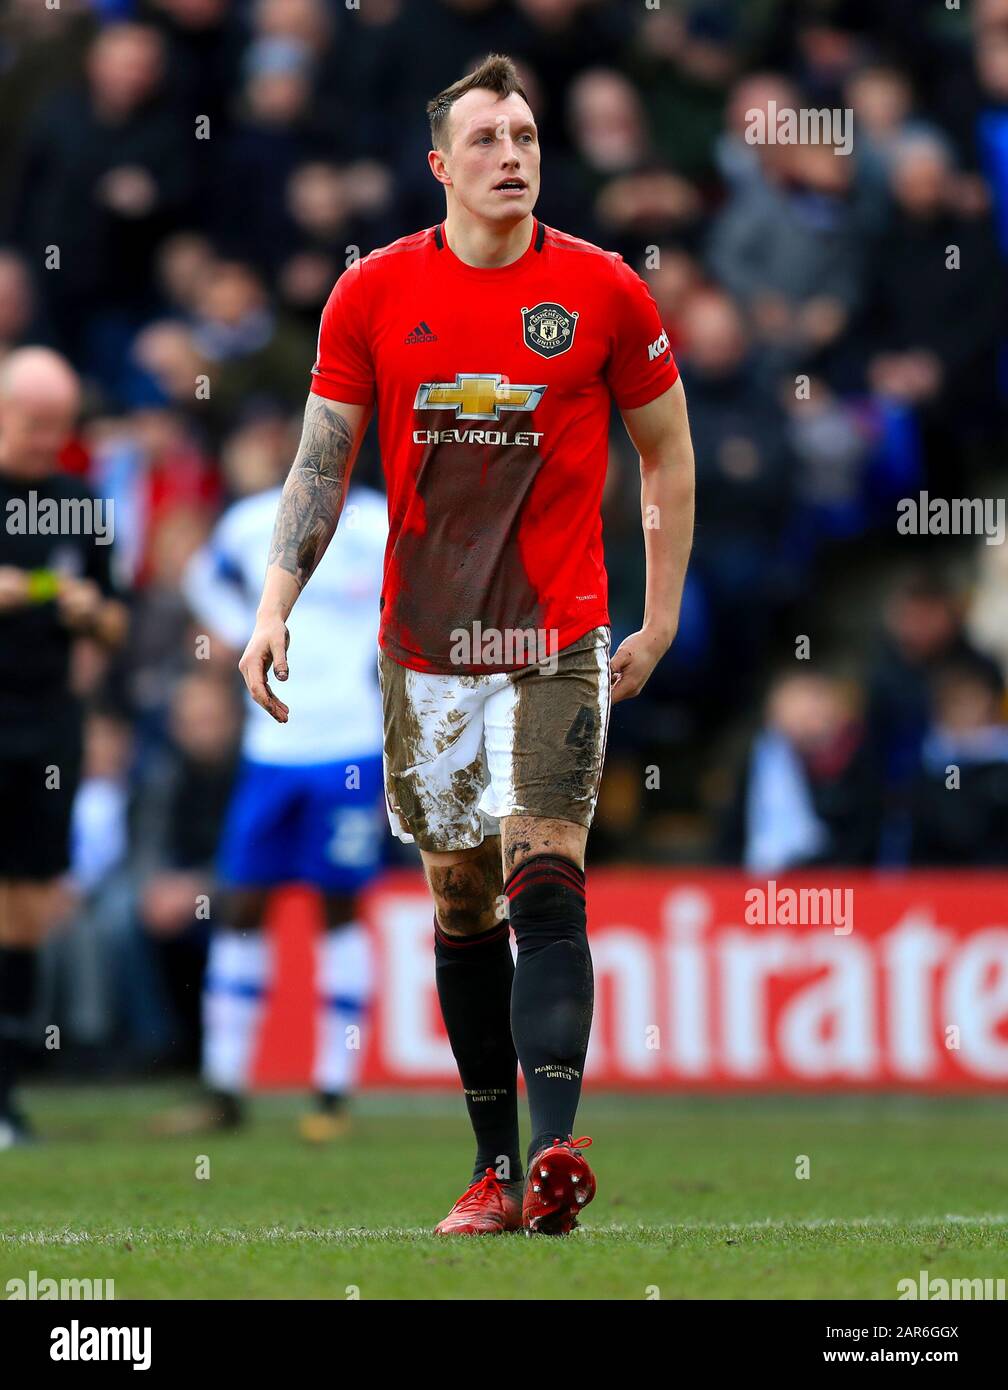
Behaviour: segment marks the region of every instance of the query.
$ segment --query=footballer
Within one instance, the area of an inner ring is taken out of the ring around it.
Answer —
[[[320,893],[324,925],[315,947],[316,1000],[313,1110],[300,1117],[300,1133],[310,1143],[326,1143],[343,1136],[350,1124],[347,1099],[355,1083],[359,1049],[347,1047],[347,1028],[359,1028],[367,1015],[371,984],[370,940],[357,908],[359,895],[380,868],[383,848],[382,715],[374,666],[377,607],[387,525],[385,497],[354,482],[337,541],[324,558],[297,613],[295,629],[299,658],[294,678],[299,719],[294,730],[279,725],[251,699],[243,731],[241,767],[226,816],[217,864],[218,887],[204,980],[202,1045],[205,1097],[201,1103],[172,1112],[157,1127],[166,1133],[235,1128],[244,1121],[252,1064],[274,971],[264,926],[269,892],[285,884],[308,883]],[[280,486],[238,500],[223,514],[207,544],[191,558],[183,578],[183,591],[203,628],[239,652],[253,623],[264,558],[269,552]]]
[[[477,1144],[472,1179],[436,1230],[439,1234],[568,1233],[596,1189],[583,1149],[591,1140],[573,1138],[593,1011],[593,972],[586,931],[584,853],[602,771],[610,706],[639,692],[674,638],[692,534],[693,458],[682,386],[653,297],[621,257],[542,224],[534,215],[541,177],[536,123],[510,58],[494,54],[431,101],[429,166],[447,196],[444,221],[373,252],[345,270],[325,306],[301,442],[280,501],[256,626],[239,665],[252,696],[282,724],[290,714],[266,678],[288,679],[287,618],[335,532],[359,442],[376,410],[390,522],[381,590],[378,663],[383,708],[385,793],[392,831],[417,845],[434,902],[433,942],[437,991]],[[643,624],[611,657],[600,508],[614,400],[640,457],[647,576]],[[527,1087],[532,1134],[524,1156],[519,1141],[517,1066]]]

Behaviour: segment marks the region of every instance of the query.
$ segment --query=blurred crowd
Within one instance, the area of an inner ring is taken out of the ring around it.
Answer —
[[[193,883],[205,882],[234,768],[241,713],[231,652],[197,661],[194,625],[179,586],[185,566],[228,502],[277,483],[293,455],[323,301],[350,258],[442,218],[443,198],[427,169],[426,100],[492,50],[517,59],[539,124],[543,153],[542,220],[619,252],[649,281],[684,377],[698,462],[698,529],[678,640],[639,700],[616,713],[592,852],[601,859],[737,863],[769,872],[807,863],[985,865],[1008,863],[1007,566],[1003,544],[896,532],[896,501],[909,495],[1004,496],[1008,223],[1008,0],[976,0],[961,9],[906,0],[500,0],[63,0],[59,8],[10,0],[0,25],[0,352],[41,341],[65,351],[86,379],[87,416],[63,463],[116,503],[115,571],[132,608],[131,638],[109,669],[82,653],[78,680],[91,701],[85,778],[76,815],[75,881],[96,932],[121,931],[123,970],[165,992],[190,979]],[[640,624],[644,584],[636,457],[615,420],[605,506],[614,644]],[[850,109],[854,149],[747,142],[752,111]],[[64,968],[77,980],[93,958],[82,931]],[[382,486],[372,432],[358,468]],[[108,982],[78,996],[90,1008]]]

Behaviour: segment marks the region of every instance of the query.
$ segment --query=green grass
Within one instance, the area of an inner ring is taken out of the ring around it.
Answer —
[[[366,1298],[647,1298],[733,1298],[896,1298],[898,1280],[925,1270],[945,1278],[1008,1278],[1008,1105],[992,1099],[932,1100],[901,1098],[586,1098],[577,1128],[596,1138],[590,1156],[600,1192],[571,1239],[440,1240],[428,1234],[464,1185],[471,1150],[467,1127],[454,1098],[365,1097],[359,1104],[356,1129],[339,1147],[307,1149],[293,1131],[299,1103],[292,1097],[258,1098],[252,1124],[241,1133],[198,1140],[150,1138],[145,1129],[152,1115],[179,1099],[178,1089],[30,1090],[25,1098],[45,1144],[0,1155],[0,1298],[10,1277],[113,1278],[119,1298],[277,1298]],[[210,1180],[195,1178],[198,1155],[210,1157]],[[798,1154],[811,1160],[809,1180],[794,1176]]]

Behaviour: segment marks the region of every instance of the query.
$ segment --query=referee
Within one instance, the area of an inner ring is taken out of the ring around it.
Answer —
[[[70,814],[81,762],[82,710],[71,689],[71,654],[75,641],[88,638],[108,647],[119,643],[125,629],[126,609],[111,596],[109,561],[113,519],[79,481],[58,471],[58,454],[74,429],[80,406],[80,387],[74,371],[64,359],[47,349],[31,347],[9,353],[0,368],[0,726],[0,1151],[26,1141],[31,1135],[13,1100],[13,1088],[25,1053],[40,1041],[31,1035],[39,947],[59,913],[61,875],[67,869]]]

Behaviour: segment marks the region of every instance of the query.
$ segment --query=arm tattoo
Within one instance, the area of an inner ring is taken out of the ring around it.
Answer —
[[[353,442],[350,428],[346,420],[322,397],[312,393],[306,405],[301,441],[279,504],[270,551],[269,565],[276,564],[293,575],[302,589],[315,569],[337,526],[344,499],[346,473]]]

